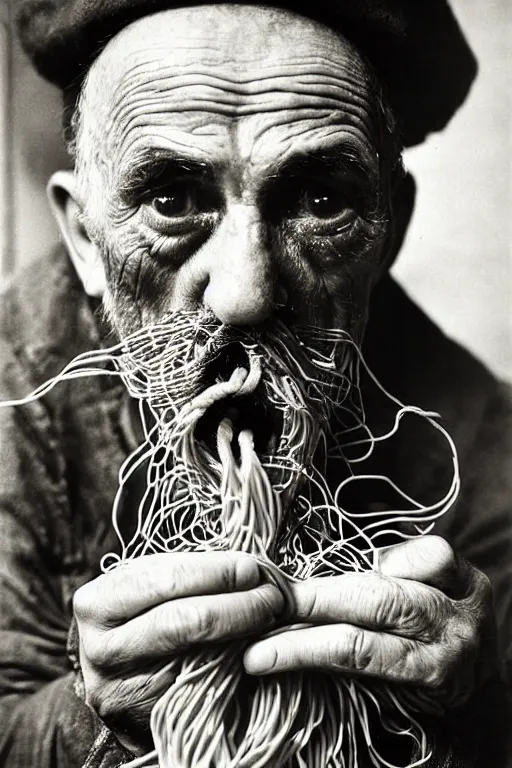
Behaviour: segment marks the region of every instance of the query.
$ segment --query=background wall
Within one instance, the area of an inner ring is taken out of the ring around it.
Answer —
[[[508,0],[450,0],[479,62],[479,74],[466,103],[443,133],[433,136],[422,146],[410,151],[406,157],[407,165],[416,177],[418,192],[416,211],[409,234],[395,271],[398,278],[449,334],[462,341],[497,371],[512,378],[512,82],[512,3]]]
[[[480,74],[467,102],[446,131],[407,153],[406,163],[415,175],[418,187],[417,210],[401,256],[394,270],[397,277],[414,297],[449,334],[461,341],[501,374],[512,377],[512,255],[511,218],[512,204],[511,137],[512,5],[509,0],[452,0],[453,7],[480,63]],[[11,197],[4,201],[4,211],[11,206],[9,245],[3,256],[3,277],[47,252],[58,239],[57,230],[49,214],[44,191],[46,180],[53,170],[68,163],[60,140],[60,101],[54,89],[35,76],[19,50],[15,49],[12,64],[11,122],[10,142],[4,143],[12,168]],[[5,87],[7,70],[5,66],[0,73],[0,90]]]

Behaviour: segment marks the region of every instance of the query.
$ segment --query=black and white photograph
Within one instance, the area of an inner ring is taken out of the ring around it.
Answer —
[[[240,0],[0,0],[0,768],[512,768],[512,6],[509,0]]]

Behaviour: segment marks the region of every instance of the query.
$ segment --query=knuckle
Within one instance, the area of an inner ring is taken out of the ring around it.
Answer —
[[[479,644],[483,618],[481,612],[475,610],[471,610],[468,606],[456,601],[450,600],[451,610],[448,620],[444,623],[444,630],[441,639],[441,647],[444,647],[453,657],[458,658],[467,657],[477,652]]]
[[[450,600],[441,593],[439,593],[425,586],[424,600],[418,600],[414,608],[415,618],[415,631],[416,639],[420,640],[428,644],[432,644],[439,641],[446,632],[446,627],[449,626],[449,618],[451,613]]]
[[[473,667],[478,657],[480,646],[480,634],[473,621],[458,621],[452,632],[452,654],[454,661],[461,667],[468,669]]]
[[[151,602],[157,603],[165,599],[172,599],[173,595],[179,594],[185,584],[186,578],[186,567],[182,560],[169,555],[165,563],[165,579],[162,578],[162,561],[157,561],[159,567],[155,567],[155,561],[151,560],[147,557],[147,562],[140,565],[137,571],[132,574],[133,586],[133,590],[139,593],[144,593]]]
[[[98,583],[101,577],[80,587],[73,595],[73,613],[78,622],[87,622],[96,615],[98,606],[97,593]]]
[[[455,639],[458,643],[461,652],[474,649],[478,645],[479,633],[479,620],[467,615],[458,620],[454,629],[454,633]]]
[[[473,665],[464,643],[458,638],[454,638],[449,645],[445,644],[437,647],[430,654],[428,669],[424,682],[426,687],[446,697],[450,691],[460,688],[461,684],[473,677]]]
[[[270,585],[266,585],[254,590],[251,596],[253,600],[252,611],[255,619],[263,624],[268,625],[275,621],[276,617],[284,603],[283,597],[277,587]]]
[[[90,681],[88,686],[86,686],[85,697],[86,702],[106,724],[117,717],[123,698],[120,694],[122,685],[118,681],[106,684],[98,679],[93,680],[95,681]]]
[[[90,632],[84,634],[81,639],[81,656],[85,657],[88,663],[96,669],[108,669],[114,665],[116,658],[116,654],[108,632]]]
[[[425,592],[424,599],[413,599],[407,588],[399,581],[390,577],[380,576],[375,588],[378,592],[376,619],[377,626],[387,629],[398,629],[403,637],[419,637],[428,641],[432,633],[432,626],[431,615],[433,611],[439,610],[437,595],[435,593]],[[366,599],[362,593],[361,600]],[[435,607],[431,604],[435,602]]]
[[[423,684],[429,689],[435,692],[439,692],[445,690],[452,676],[455,665],[454,659],[450,654],[442,653],[438,651],[429,653],[429,662],[425,671]]]
[[[475,568],[472,577],[472,583],[469,589],[469,594],[464,598],[455,602],[455,614],[460,625],[465,627],[466,634],[479,636],[493,632],[495,623],[493,588],[487,576]]]
[[[304,584],[300,592],[300,602],[299,606],[301,619],[309,619],[316,615],[319,606],[318,591],[310,584]]]
[[[383,627],[394,626],[398,623],[402,624],[407,618],[409,602],[406,598],[405,591],[401,584],[394,579],[384,576],[379,575],[374,583],[372,591],[377,599],[373,601],[377,603],[376,620],[377,625]],[[365,595],[366,589],[361,594],[361,600],[366,600]]]
[[[447,675],[444,667],[434,665],[426,676],[424,682],[425,686],[432,691],[441,691],[446,687]]]
[[[240,587],[253,580],[255,575],[257,576],[257,564],[250,559],[247,555],[238,553],[229,553],[229,557],[222,561],[221,566],[221,577],[222,589],[227,592],[231,592],[235,591]]]
[[[217,625],[217,621],[213,611],[210,607],[203,605],[199,605],[194,602],[184,602],[183,605],[174,605],[172,615],[172,631],[177,647],[186,647],[192,644],[209,640],[214,636]]]
[[[368,641],[366,632],[362,629],[355,626],[351,626],[347,633],[345,640],[341,647],[343,649],[340,653],[340,646],[336,644],[333,648],[333,652],[337,657],[337,659],[332,659],[332,662],[339,661],[340,657],[345,657],[349,667],[357,672],[364,672],[368,670],[372,662],[373,655],[372,650]]]
[[[170,560],[171,566],[169,576],[169,594],[165,595],[169,600],[175,594],[179,594],[186,582],[186,578],[187,568],[183,562],[174,560],[175,561]],[[148,571],[148,577],[150,580],[152,591],[158,596],[160,596],[162,592],[160,574]]]
[[[391,678],[397,681],[403,681],[409,684],[423,681],[426,654],[423,646],[414,640],[404,639],[401,653],[391,661],[385,650],[381,652],[379,660],[381,670],[387,670]]]
[[[177,556],[171,553],[166,554],[143,557],[130,574],[131,586],[131,591],[145,595],[148,603],[157,604],[188,593],[187,585],[190,581],[190,574],[192,569],[201,570],[203,566],[202,562],[197,560],[197,555],[192,563],[184,557],[182,553]]]

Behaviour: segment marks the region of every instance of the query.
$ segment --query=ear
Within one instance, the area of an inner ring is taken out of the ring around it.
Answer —
[[[51,208],[76,271],[83,285],[85,292],[92,297],[101,298],[106,288],[105,272],[100,253],[94,243],[90,240],[82,220],[82,209],[76,194],[76,180],[72,171],[58,171],[53,174],[47,186],[47,193]]]
[[[388,238],[385,249],[385,255],[382,263],[383,271],[389,271],[402,247],[412,216],[414,210],[416,194],[416,186],[414,178],[408,171],[396,181],[391,190],[391,204],[390,208],[391,218],[390,232]]]

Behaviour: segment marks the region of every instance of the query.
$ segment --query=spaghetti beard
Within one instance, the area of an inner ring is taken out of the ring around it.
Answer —
[[[129,391],[148,405],[155,423],[146,426],[147,442],[124,467],[127,478],[134,463],[147,460],[147,489],[139,511],[139,529],[122,550],[121,562],[146,553],[227,549],[247,551],[259,557],[263,573],[290,599],[289,580],[371,568],[375,547],[371,535],[364,533],[337,503],[337,498],[314,463],[319,447],[333,443],[329,425],[334,408],[343,403],[365,435],[364,414],[358,396],[358,357],[355,346],[343,332],[299,328],[295,334],[277,324],[271,334],[254,336],[202,321],[193,313],[176,313],[165,323],[126,339],[120,368]],[[330,674],[296,672],[252,679],[243,672],[243,655],[251,639],[185,653],[167,665],[176,681],[153,708],[151,727],[161,768],[328,768],[336,766],[389,765],[379,753],[369,721],[373,715],[384,730],[410,738],[417,765],[427,759],[425,733],[390,688]],[[268,416],[281,425],[280,435],[274,435],[272,453],[257,453],[250,428],[237,429],[228,415],[249,395],[265,403]],[[202,423],[213,408],[221,415],[214,446],[198,438]],[[233,356],[246,364],[237,365],[227,379],[220,376],[206,388],[207,372]],[[421,508],[427,521],[443,511]],[[345,458],[347,482],[355,479]],[[351,444],[371,442],[369,437]],[[340,435],[354,432],[354,425]]]
[[[1,402],[2,407],[29,403],[47,394],[59,381],[93,375],[120,375],[131,395],[140,400],[145,441],[123,464],[112,515],[122,554],[103,557],[104,571],[147,553],[239,549],[259,556],[262,572],[279,587],[291,605],[290,580],[372,569],[382,535],[406,538],[430,531],[432,523],[455,502],[460,485],[455,445],[432,414],[402,403],[385,391],[366,366],[357,346],[343,331],[308,327],[291,330],[278,323],[266,334],[236,332],[193,312],[177,312],[158,325],[143,328],[114,347],[79,355],[58,375],[21,400]],[[408,766],[423,764],[428,757],[426,735],[410,712],[430,705],[421,694],[330,674],[300,672],[257,678],[243,674],[243,652],[254,638],[184,654],[168,663],[175,682],[153,708],[151,723],[160,768],[362,768],[367,765],[390,766],[378,749],[378,732],[387,731],[412,741]],[[360,472],[377,444],[395,435],[406,414],[414,414],[440,433],[449,449],[454,474],[445,496],[427,506],[411,497],[386,476]],[[397,508],[372,513],[350,510],[343,502],[345,489],[353,483],[366,484],[376,480],[394,492]],[[387,432],[374,436],[367,422],[359,388],[360,367],[394,409],[394,422]],[[132,474],[145,466],[147,488],[139,507],[137,528],[126,542],[118,514],[121,496]],[[257,403],[273,423],[273,435],[258,434],[258,410],[250,425],[236,415],[240,403]],[[337,488],[329,487],[326,470],[336,461]],[[134,761],[132,767],[154,763],[154,754]],[[216,421],[214,440],[205,426],[213,413]]]

